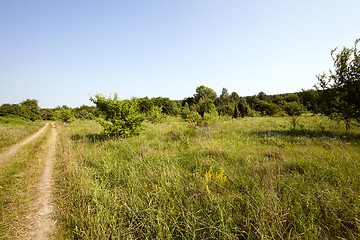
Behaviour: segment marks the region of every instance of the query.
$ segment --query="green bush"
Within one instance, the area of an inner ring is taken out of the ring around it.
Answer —
[[[161,123],[166,118],[166,114],[163,113],[162,107],[154,106],[145,114],[147,120],[152,123]]]
[[[290,116],[299,116],[304,112],[305,108],[301,103],[297,102],[288,102],[284,104],[284,107],[283,107],[287,115],[288,114]]]
[[[60,110],[56,111],[55,115],[56,119],[66,123],[68,123],[72,122],[75,118],[74,114],[73,114],[71,109],[69,108],[61,108]]]
[[[128,100],[119,100],[116,94],[113,98],[108,98],[108,99],[101,95],[97,94],[89,99],[94,102],[99,111],[104,118],[98,118],[97,120],[104,129],[103,133],[110,136],[115,136],[128,137],[134,134],[139,133],[141,129],[141,125],[144,120],[143,116],[138,110],[137,101],[136,99]]]

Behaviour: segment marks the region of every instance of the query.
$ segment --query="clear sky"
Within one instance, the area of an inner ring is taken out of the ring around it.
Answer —
[[[107,96],[115,92],[123,99],[134,97],[156,97],[160,96],[180,100],[193,95],[197,86],[204,85],[213,89],[219,94],[224,86],[230,93],[234,91],[243,96],[253,95],[263,91],[268,94],[288,93],[312,88],[317,82],[316,75],[327,71],[333,66],[329,51],[336,47],[352,47],[356,38],[360,38],[360,0],[262,0],[104,0],[63,0],[59,1],[39,0],[0,0],[0,104],[9,103],[18,103],[28,98],[39,100],[39,105],[44,108],[66,105],[73,107],[91,104],[88,97],[99,92]]]

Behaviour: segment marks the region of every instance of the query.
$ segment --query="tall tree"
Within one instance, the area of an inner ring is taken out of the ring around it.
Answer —
[[[202,85],[196,88],[196,94],[194,94],[194,97],[197,103],[202,98],[207,98],[213,101],[214,102],[216,100],[217,96],[216,92],[214,90],[203,85]]]
[[[344,121],[346,125],[346,129],[349,130],[351,121],[354,120],[360,122],[360,53],[357,48],[357,45],[360,39],[356,39],[354,48],[346,48],[345,46],[341,52],[336,52],[337,48],[331,51],[331,56],[334,62],[334,70],[329,70],[329,75],[323,74],[317,76],[318,80],[317,88],[323,91],[319,91],[320,101],[319,111],[329,117]]]

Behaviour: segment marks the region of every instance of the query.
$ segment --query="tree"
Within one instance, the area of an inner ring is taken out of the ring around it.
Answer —
[[[38,105],[38,100],[32,99],[27,99],[19,104],[21,107],[23,117],[27,118],[33,121],[42,119],[41,118],[41,115],[40,108]]]
[[[290,116],[300,116],[304,111],[304,107],[301,103],[294,101],[290,102],[285,103],[283,107],[285,112]]]
[[[240,97],[239,96],[236,92],[232,92],[230,96],[231,96],[231,98],[235,101],[233,102],[237,102],[240,101]]]
[[[320,103],[319,109],[320,113],[324,114],[332,118],[340,120],[345,122],[346,128],[349,131],[351,121],[355,120],[360,122],[360,52],[357,48],[357,45],[360,39],[356,39],[354,48],[346,48],[345,46],[341,52],[336,53],[337,47],[331,51],[331,56],[334,62],[334,71],[330,70],[328,75],[325,74],[317,75],[318,81],[317,88],[322,91],[319,91]]]
[[[235,106],[232,117],[235,118],[241,117],[240,116],[240,112],[238,108],[238,105],[235,105]]]
[[[216,108],[212,100],[208,98],[201,98],[197,104],[196,103],[196,108],[197,112],[202,116],[200,117],[204,117],[204,114],[207,113],[211,113],[216,112]]]
[[[313,89],[305,90],[304,89],[297,95],[299,95],[300,101],[307,109],[308,110],[314,113],[317,113],[318,111],[318,91],[317,91]]]
[[[66,123],[69,123],[73,121],[75,117],[74,118],[74,114],[73,114],[71,109],[67,107],[63,107],[59,110],[57,110],[55,115],[57,119],[62,121]]]
[[[241,98],[237,105],[238,106],[238,110],[240,114],[241,117],[245,117],[248,116],[248,105],[245,98]]]
[[[214,102],[216,100],[217,96],[216,92],[212,89],[204,86],[205,85],[202,85],[196,88],[196,94],[194,94],[194,97],[197,103],[202,98],[207,98],[213,101]]]
[[[227,104],[229,102],[230,98],[230,96],[227,89],[225,87],[224,89],[223,87],[222,92],[219,98],[225,103],[223,104]]]
[[[116,93],[113,98],[108,98],[108,99],[101,95],[97,94],[89,99],[96,105],[104,119],[97,118],[97,120],[104,129],[104,134],[114,136],[128,137],[139,132],[141,128],[141,124],[144,120],[143,115],[138,111],[138,107],[136,99],[128,100],[119,100]]]

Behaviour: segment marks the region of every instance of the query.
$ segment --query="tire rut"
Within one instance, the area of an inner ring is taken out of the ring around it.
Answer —
[[[30,205],[30,209],[28,217],[27,216],[28,222],[28,231],[24,239],[51,239],[55,230],[56,222],[54,211],[54,204],[52,196],[53,182],[53,166],[56,154],[57,131],[55,126],[52,122],[52,131],[47,143],[46,150],[44,169],[41,175],[38,183],[35,190],[36,195],[33,201]]]

